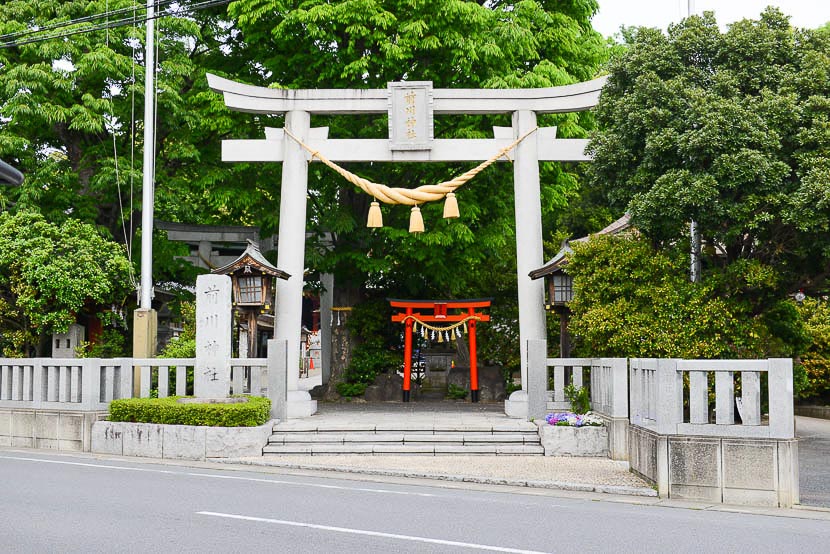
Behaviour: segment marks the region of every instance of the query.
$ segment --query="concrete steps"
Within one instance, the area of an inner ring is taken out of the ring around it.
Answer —
[[[344,421],[316,424],[312,417],[308,420],[292,420],[274,425],[274,431],[263,451],[263,455],[321,455],[344,454],[387,455],[544,455],[536,425],[525,421],[509,420],[494,425],[470,423],[440,424],[425,422],[380,422],[376,424]]]

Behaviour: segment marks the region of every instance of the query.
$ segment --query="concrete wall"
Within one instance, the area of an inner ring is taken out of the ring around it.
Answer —
[[[99,421],[92,427],[92,452],[96,453],[153,458],[199,460],[211,458],[228,458],[254,456],[262,456],[262,448],[266,445],[276,420],[272,420],[261,426],[255,427],[211,427]]]
[[[0,446],[51,449],[69,451],[89,451],[91,447],[91,430],[94,423],[106,417],[107,412],[97,411],[86,412],[82,411],[71,411],[24,409],[0,409]]]
[[[797,440],[703,437],[662,435],[632,424],[628,433],[631,470],[657,486],[660,497],[699,500],[717,503],[789,507],[798,502],[798,473]]]

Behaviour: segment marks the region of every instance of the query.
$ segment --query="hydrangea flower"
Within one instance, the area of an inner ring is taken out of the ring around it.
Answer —
[[[556,426],[571,426],[575,427],[590,426],[599,426],[603,425],[603,420],[598,416],[590,412],[586,414],[576,414],[572,412],[558,412],[549,414],[544,418],[548,424]]]

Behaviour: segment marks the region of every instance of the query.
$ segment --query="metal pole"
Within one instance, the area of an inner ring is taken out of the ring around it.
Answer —
[[[140,308],[150,310],[153,295],[152,286],[152,246],[154,206],[154,158],[155,136],[154,76],[155,68],[154,35],[154,22],[155,0],[147,0],[146,40],[145,57],[145,96],[144,129],[143,178],[142,203],[142,233],[141,256]]]

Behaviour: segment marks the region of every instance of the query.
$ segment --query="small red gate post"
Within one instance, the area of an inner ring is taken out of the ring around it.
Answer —
[[[413,321],[410,317],[405,320],[404,363],[404,369],[402,395],[402,402],[410,402],[411,386],[411,375],[412,353],[412,337]],[[406,308],[406,316],[412,316],[412,307]]]
[[[471,401],[475,403],[479,402],[480,394],[478,383],[476,343],[476,319],[469,319],[469,343],[470,365],[470,381]],[[470,317],[474,317],[475,313],[474,308],[470,307],[468,312]]]

